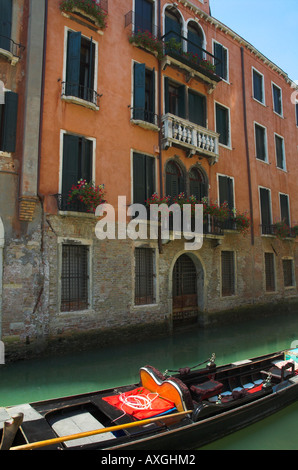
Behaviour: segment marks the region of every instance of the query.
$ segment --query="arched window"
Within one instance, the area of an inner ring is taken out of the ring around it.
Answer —
[[[206,179],[200,170],[196,168],[192,168],[189,173],[189,189],[190,195],[194,195],[195,196],[201,201],[202,199],[208,195]]]
[[[167,8],[165,12],[165,40],[168,41],[172,38],[174,38],[179,44],[181,41],[181,35],[182,35],[180,18],[174,9]]]
[[[194,54],[197,54],[199,58],[203,58],[204,56],[203,50],[204,46],[204,36],[202,31],[200,27],[194,22],[190,22],[188,26],[187,39],[188,39],[187,48],[188,52],[190,52]]]
[[[179,195],[179,193],[183,192],[185,190],[184,186],[184,179],[183,174],[180,168],[174,161],[171,161],[167,163],[166,168],[166,194],[167,196],[171,196],[173,198]]]

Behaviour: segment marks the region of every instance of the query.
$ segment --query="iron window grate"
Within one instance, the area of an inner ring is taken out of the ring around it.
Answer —
[[[147,248],[136,248],[135,251],[135,305],[151,304],[155,302],[154,289],[154,250]]]
[[[174,267],[173,274],[173,296],[189,295],[197,293],[197,277],[196,268],[191,258],[187,255],[181,255],[176,262]]]
[[[284,287],[290,287],[294,286],[293,267],[293,261],[290,259],[285,259],[282,261],[283,265],[284,285]]]
[[[88,259],[89,247],[82,245],[62,245],[62,261],[61,284],[61,311],[75,311],[87,309],[89,305],[88,298]]]
[[[272,253],[265,253],[265,271],[266,287],[266,291],[271,292],[275,291],[275,280],[274,259],[274,254]]]
[[[230,296],[235,294],[235,269],[234,256],[234,252],[230,251],[222,251],[221,255],[222,271],[221,275],[222,279],[222,296]]]

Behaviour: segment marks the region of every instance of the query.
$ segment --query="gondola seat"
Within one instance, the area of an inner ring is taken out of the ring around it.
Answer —
[[[146,365],[140,369],[140,381],[141,385],[151,392],[158,393],[161,397],[165,399],[170,400],[174,403],[178,411],[192,410],[194,407],[193,401],[190,392],[188,388],[180,379],[173,377],[167,378],[156,369],[154,367]]]
[[[201,384],[193,385],[190,388],[192,395],[194,399],[200,401],[205,400],[215,395],[217,395],[221,393],[223,388],[223,384],[214,380],[210,380]]]
[[[281,362],[276,364],[267,371],[262,371],[262,375],[266,378],[270,375],[273,382],[278,383],[290,378],[290,377],[294,376],[295,372],[295,366],[293,362]]]

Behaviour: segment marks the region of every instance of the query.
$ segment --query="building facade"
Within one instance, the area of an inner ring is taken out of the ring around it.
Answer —
[[[8,349],[18,345],[34,350],[72,338],[95,338],[96,344],[105,344],[108,339],[171,331],[174,326],[186,322],[196,322],[203,326],[264,310],[265,306],[294,305],[297,300],[297,245],[295,229],[298,224],[298,211],[296,193],[298,136],[296,106],[293,100],[293,83],[285,73],[237,34],[211,16],[209,2],[199,0],[171,2],[159,0],[100,1],[86,2],[20,0],[9,2],[14,9],[15,33],[2,34],[26,45],[22,59],[14,63],[3,51],[1,69],[5,89],[19,94],[16,147],[1,151],[1,177],[10,197],[2,196],[3,220],[2,338]],[[185,250],[185,239],[176,239],[171,231],[166,239],[149,237],[147,219],[137,225],[130,208],[132,204],[144,204],[154,193],[156,198],[168,197],[171,203],[192,197],[204,204],[204,239],[200,250]],[[115,210],[116,230],[114,237],[97,237],[98,218],[88,206],[68,195],[81,179],[104,187],[104,197]],[[127,228],[133,226],[141,235],[135,238],[127,236]]]

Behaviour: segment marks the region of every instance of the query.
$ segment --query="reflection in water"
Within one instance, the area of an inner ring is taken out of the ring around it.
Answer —
[[[277,318],[256,320],[239,324],[233,324],[204,330],[194,327],[177,332],[172,337],[150,340],[127,345],[117,345],[107,348],[55,357],[49,357],[0,366],[0,406],[5,406],[67,395],[71,395],[138,381],[138,371],[141,366],[151,364],[162,371],[195,365],[206,360],[215,351],[218,365],[284,349],[291,347],[292,342],[298,339],[298,318],[282,312]],[[204,447],[210,449],[298,449],[298,438],[296,430],[298,415],[298,403],[297,403],[253,426]]]

